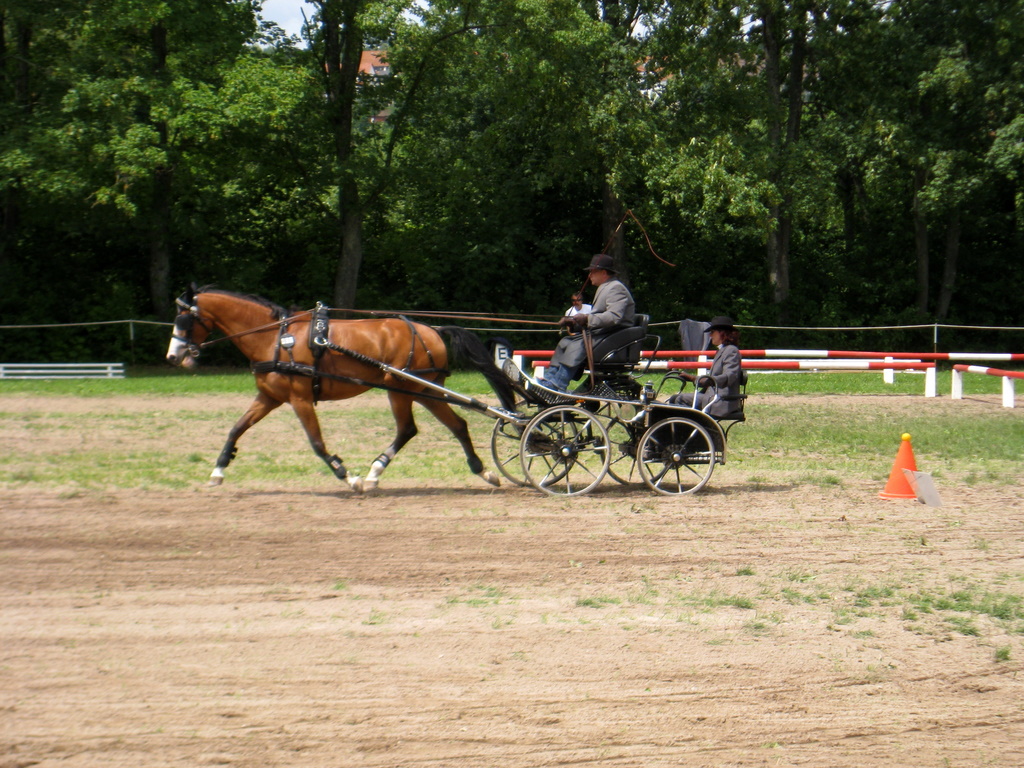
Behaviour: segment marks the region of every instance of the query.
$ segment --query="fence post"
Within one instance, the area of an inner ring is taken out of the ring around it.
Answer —
[[[954,368],[952,371],[952,381],[951,398],[955,400],[963,398],[963,372]]]
[[[925,397],[937,397],[937,366],[933,365],[926,369],[926,378]]]
[[[1009,408],[1015,408],[1015,384],[1014,379],[1008,376],[1004,376],[1002,379],[1002,406]]]

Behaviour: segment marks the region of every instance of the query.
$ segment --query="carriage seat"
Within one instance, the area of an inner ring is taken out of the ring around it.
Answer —
[[[720,423],[725,423],[725,429],[724,431],[727,438],[729,431],[734,425],[745,421],[744,405],[747,398],[746,389],[748,379],[748,375],[745,371],[741,373],[740,388],[740,393],[735,395],[725,395],[720,397],[720,400],[730,404],[730,410],[723,414],[712,417]]]
[[[600,369],[627,367],[635,366],[640,360],[643,343],[647,335],[649,320],[649,315],[643,314],[636,314],[634,320],[634,325],[611,333],[595,343],[593,347],[593,357],[595,368]]]

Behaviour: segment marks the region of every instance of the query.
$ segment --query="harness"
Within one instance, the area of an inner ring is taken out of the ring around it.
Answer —
[[[447,397],[424,391],[415,391],[365,379],[321,370],[320,363],[326,351],[344,355],[364,365],[385,372],[394,367],[358,351],[334,343],[329,339],[330,327],[329,308],[319,301],[313,310],[286,317],[277,322],[278,336],[272,360],[252,362],[250,367],[253,374],[272,373],[311,377],[314,405],[319,401],[322,380],[327,379],[392,392],[414,395],[421,398],[448,402]],[[405,365],[401,370],[414,376],[435,373],[450,374],[449,370],[436,365],[431,351],[414,323],[404,316],[399,315],[409,329],[412,341]],[[213,342],[197,344],[192,340],[192,328],[197,321],[210,334],[214,329],[201,317],[199,307],[182,297],[176,298],[176,303],[183,311],[175,320],[175,332],[171,337],[183,343],[192,357],[199,357],[202,348]],[[313,364],[302,363],[295,360],[294,351],[297,341],[288,328],[298,317],[310,314],[310,325],[306,344],[313,357]],[[431,363],[427,368],[409,369],[415,357],[417,341]],[[274,327],[273,324],[233,334],[237,336]]]
[[[444,400],[444,397],[370,381],[359,377],[326,372],[320,369],[320,363],[326,351],[344,355],[364,365],[384,371],[391,366],[355,350],[337,344],[329,340],[330,324],[329,309],[319,301],[311,313],[307,344],[314,357],[313,365],[296,362],[294,356],[295,337],[288,332],[288,325],[295,317],[286,318],[281,321],[278,342],[275,347],[274,360],[252,362],[251,369],[254,374],[272,372],[311,377],[314,404],[319,403],[322,379],[326,379],[394,392],[412,394],[431,399]],[[403,371],[418,376],[431,373],[449,373],[448,369],[436,367],[432,353],[413,322],[403,316],[398,317],[406,323],[412,337],[412,342]],[[427,356],[431,366],[426,368],[410,369],[415,356],[417,340]],[[281,360],[281,350],[286,351],[289,359]]]

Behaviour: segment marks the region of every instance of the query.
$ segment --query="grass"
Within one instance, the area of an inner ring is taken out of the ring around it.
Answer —
[[[903,431],[910,432],[918,464],[944,482],[970,485],[1017,485],[1020,455],[1024,455],[1024,423],[1017,411],[992,403],[951,402],[948,398],[924,399],[920,377],[898,376],[896,386],[884,385],[880,374],[805,373],[755,376],[749,388],[748,421],[731,432],[729,461],[752,486],[813,485],[841,495],[849,478],[887,478]],[[0,416],[35,452],[0,466],[0,483],[183,488],[209,473],[230,427],[244,409],[255,389],[248,371],[200,369],[197,374],[164,369],[132,369],[127,379],[34,382],[0,381]],[[286,408],[255,427],[240,443],[239,456],[229,469],[233,482],[289,482],[309,479],[310,473],[330,479],[330,472],[311,453],[299,425]],[[321,404],[319,413],[329,449],[341,456],[352,471],[362,472],[393,437],[393,422],[378,398],[352,400],[341,413],[332,402]],[[417,410],[420,435],[390,467],[387,475],[444,482],[466,476],[465,458],[451,435],[421,410]],[[110,407],[71,409],[21,408],[22,395],[65,397],[110,400]],[[456,372],[447,383],[454,392],[494,400],[480,374]],[[457,408],[469,422],[478,452],[488,465],[491,418]],[[190,396],[223,396],[223,407],[190,412]],[[156,398],[151,408],[119,409],[119,400],[128,397]],[[845,405],[825,395],[852,391],[871,399]],[[940,375],[940,391],[948,387],[949,372]],[[275,440],[263,436],[274,422]],[[979,540],[979,551],[991,545]]]
[[[245,368],[218,368],[200,367],[193,372],[166,367],[141,366],[129,368],[125,379],[0,381],[0,395],[23,392],[32,393],[72,394],[87,397],[132,394],[182,394],[249,393],[253,390],[251,373]],[[924,395],[924,377],[916,373],[897,373],[895,383],[890,385],[883,382],[881,371],[851,371],[766,373],[752,371],[748,391],[752,398],[762,395],[806,395],[829,394],[862,395]],[[455,371],[448,380],[448,386],[456,391],[472,395],[488,394],[490,389],[483,377],[475,372]],[[966,398],[983,395],[999,395],[1001,391],[1001,378],[992,376],[965,374],[964,389]],[[952,374],[951,370],[939,370],[937,374],[937,390],[940,397],[948,397],[951,390]],[[640,378],[658,385],[660,377],[654,373]]]
[[[125,379],[40,380],[0,380],[0,395],[25,393],[35,395],[43,394],[70,395],[85,397],[116,397],[130,395],[172,395],[231,394],[250,395],[254,393],[253,376],[246,368],[199,368],[193,372],[166,367],[138,367],[129,369]],[[456,371],[448,380],[447,386],[461,393],[471,395],[485,395],[492,392],[484,378],[477,373]]]

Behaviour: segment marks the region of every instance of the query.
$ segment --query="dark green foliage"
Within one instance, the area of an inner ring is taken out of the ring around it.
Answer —
[[[661,323],[728,313],[744,324],[814,327],[910,324],[1024,326],[1024,4],[1019,0],[915,0],[886,4],[866,0],[714,3],[680,0],[666,4],[522,0],[422,3],[418,19],[403,13],[401,3],[357,3],[340,30],[386,50],[393,77],[359,81],[350,151],[338,152],[336,118],[325,100],[323,19],[314,14],[310,47],[297,46],[260,19],[248,0],[49,2],[9,0],[0,11],[0,325],[167,318],[174,295],[191,280],[257,293],[303,308],[332,300],[343,240],[361,237],[356,307],[496,312],[548,317],[562,313],[589,257],[607,245],[602,199],[607,189],[645,225],[656,256],[635,221],[623,223],[625,268],[640,308]],[[166,328],[106,326],[80,331],[0,330],[0,360],[149,359],[163,355]],[[746,345],[930,349],[936,340],[924,329],[851,333],[782,330],[746,335]],[[944,330],[939,348],[1021,351],[1021,335]],[[788,291],[783,295],[769,279],[779,267],[767,247],[785,225]],[[342,220],[357,199],[361,233]],[[519,345],[536,346],[536,336],[503,332]],[[387,122],[369,121],[387,109]]]

